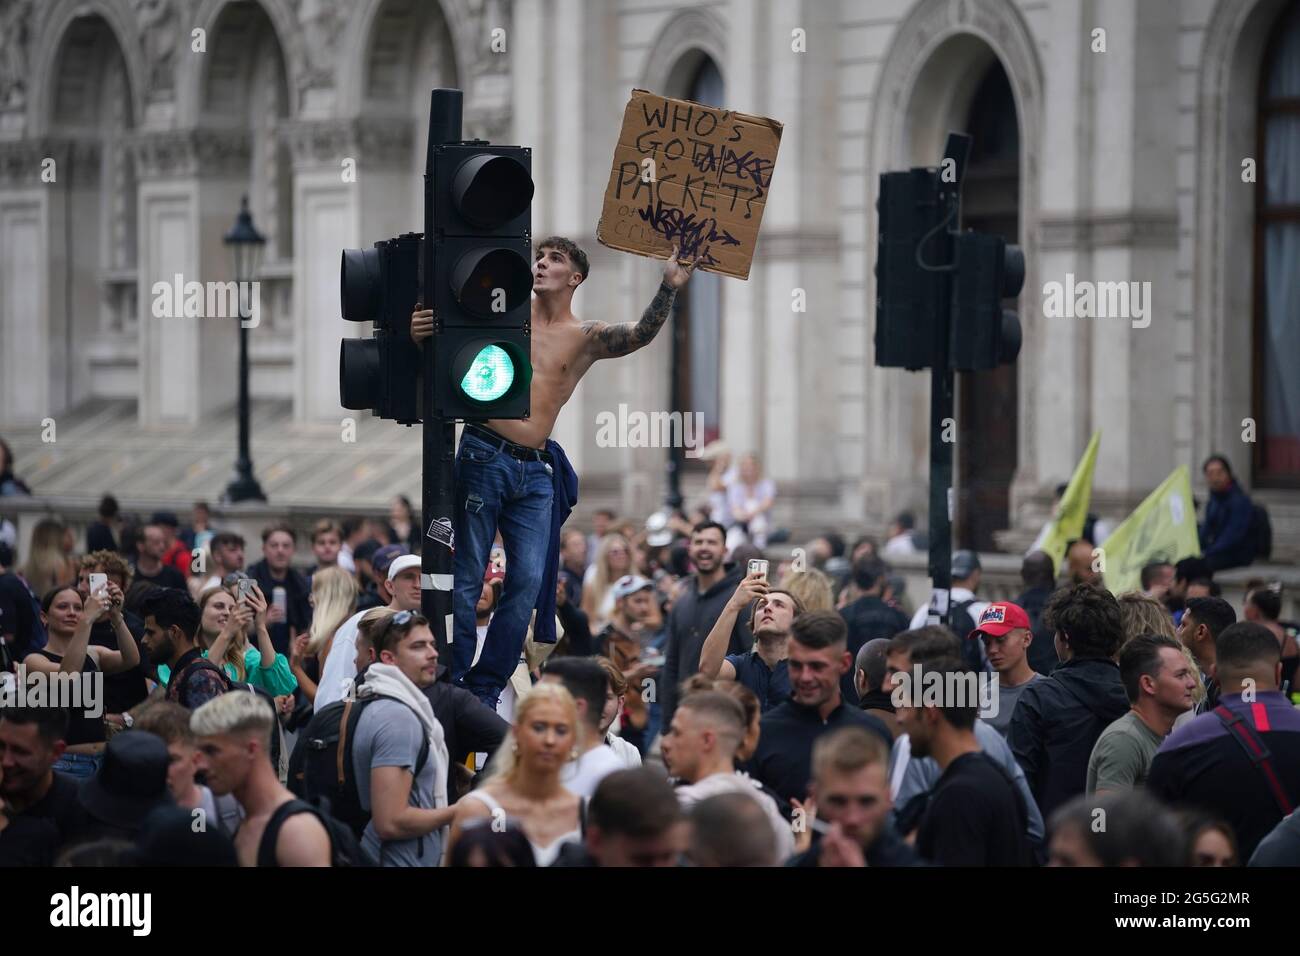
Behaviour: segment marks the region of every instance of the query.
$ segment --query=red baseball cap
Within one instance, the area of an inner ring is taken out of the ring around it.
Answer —
[[[1018,605],[1008,602],[993,602],[988,605],[980,615],[975,629],[970,632],[967,638],[977,638],[982,632],[998,638],[1017,628],[1030,628],[1031,624],[1027,613]]]

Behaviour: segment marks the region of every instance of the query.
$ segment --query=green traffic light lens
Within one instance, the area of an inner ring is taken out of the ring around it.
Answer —
[[[489,402],[501,399],[510,389],[515,379],[515,366],[507,352],[499,346],[489,345],[480,350],[470,364],[460,384],[461,389],[469,399],[479,402]]]

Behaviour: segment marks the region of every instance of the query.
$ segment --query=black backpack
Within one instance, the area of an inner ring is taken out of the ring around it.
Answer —
[[[1271,521],[1267,509],[1262,505],[1252,502],[1252,514],[1250,534],[1255,546],[1255,558],[1267,560],[1271,558],[1272,546],[1272,534]]]
[[[224,666],[218,666],[207,658],[201,657],[189,663],[174,679],[183,682],[195,669],[206,668],[218,671],[227,686],[227,692],[234,691],[250,692],[260,696],[276,715],[276,723],[271,738],[269,754],[273,766],[279,771],[281,756],[281,740],[282,736],[278,713],[275,707],[274,697],[263,688],[232,679],[225,671]]]
[[[275,810],[266,825],[259,843],[256,865],[260,868],[278,867],[275,855],[279,832],[284,823],[289,817],[299,813],[313,813],[327,829],[331,844],[331,867],[373,867],[378,864],[362,847],[350,828],[329,814],[327,805],[319,806],[300,799],[294,799],[282,805]]]
[[[963,660],[978,672],[984,669],[979,639],[968,639],[968,635],[975,629],[976,623],[969,611],[970,606],[977,600],[973,598],[971,600],[953,604],[950,610],[948,627],[956,634],[960,641]]]
[[[358,698],[347,698],[332,703],[315,713],[305,728],[300,731],[290,759],[288,787],[297,796],[311,803],[327,802],[332,817],[350,827],[356,838],[360,838],[371,815],[362,807],[354,771],[352,747],[362,713],[374,700],[394,700],[377,694]],[[414,775],[417,779],[429,756],[429,740],[423,735]]]

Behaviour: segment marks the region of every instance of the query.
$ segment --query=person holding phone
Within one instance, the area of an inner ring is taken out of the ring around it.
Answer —
[[[705,641],[700,656],[700,673],[712,678],[737,681],[752,690],[759,699],[762,713],[789,698],[791,691],[787,661],[790,629],[794,619],[803,610],[799,600],[788,591],[769,587],[767,576],[767,561],[756,559],[749,562],[749,572],[737,587]],[[746,652],[730,655],[726,653],[737,618],[747,608],[751,608],[749,627],[754,639],[754,646]]]

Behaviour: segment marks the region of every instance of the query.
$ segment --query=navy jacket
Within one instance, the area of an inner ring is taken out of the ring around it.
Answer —
[[[1211,492],[1205,511],[1205,520],[1200,529],[1200,540],[1205,559],[1216,569],[1247,565],[1255,559],[1255,547],[1251,535],[1253,508],[1251,500],[1234,480],[1225,492]]]
[[[533,633],[533,642],[552,644],[558,642],[555,623],[556,609],[556,584],[559,571],[560,530],[578,501],[578,477],[561,446],[553,440],[547,439],[546,450],[552,456],[554,489],[551,516],[550,536],[542,582],[537,601]]]

